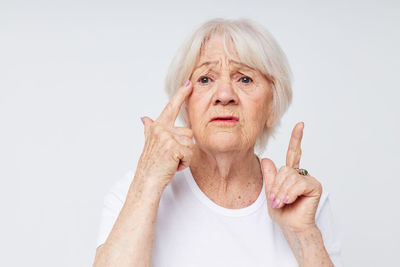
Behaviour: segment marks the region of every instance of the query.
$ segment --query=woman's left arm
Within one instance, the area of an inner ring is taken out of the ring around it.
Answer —
[[[293,129],[286,158],[286,165],[281,167],[278,172],[273,161],[267,158],[262,159],[262,166],[263,174],[265,178],[268,210],[271,219],[279,225],[300,266],[304,267],[319,266],[334,266],[325,247],[321,232],[316,223],[315,216],[322,193],[322,185],[315,178],[308,174],[303,176],[296,170],[299,166],[301,154],[301,141],[303,134],[304,123],[298,123]]]
[[[282,230],[288,243],[292,250],[300,266],[304,267],[313,266],[330,267],[334,266],[325,248],[321,233],[316,225],[308,229],[300,232],[288,228]]]

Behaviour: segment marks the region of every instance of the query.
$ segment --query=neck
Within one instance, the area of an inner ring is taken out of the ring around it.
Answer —
[[[208,191],[220,196],[227,196],[242,193],[247,190],[258,190],[262,184],[262,175],[260,163],[258,158],[254,153],[253,148],[245,151],[237,151],[221,152],[204,149],[196,145],[192,158],[190,166],[191,171],[199,187],[206,191]]]

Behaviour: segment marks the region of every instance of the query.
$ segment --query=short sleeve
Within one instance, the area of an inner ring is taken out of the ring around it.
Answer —
[[[320,200],[320,204],[317,211],[316,218],[316,223],[321,232],[325,247],[335,267],[342,267],[343,265],[341,254],[341,244],[334,222],[330,204],[329,195],[328,193],[323,193]]]
[[[97,247],[105,243],[106,240],[113,227],[115,222],[118,217],[121,210],[124,204],[130,185],[132,182],[134,175],[133,171],[129,170],[113,185],[104,197],[104,203],[103,208],[101,214],[99,228],[98,227]]]

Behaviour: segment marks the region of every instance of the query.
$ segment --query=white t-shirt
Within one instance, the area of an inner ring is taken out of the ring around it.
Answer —
[[[239,209],[230,209],[217,205],[204,194],[198,186],[191,173],[190,167],[176,173],[174,177],[164,190],[160,200],[157,218],[153,255],[153,267],[205,267],[241,267],[246,266],[257,267],[298,266],[296,259],[287,242],[279,226],[269,218],[264,183],[262,190],[256,201],[247,207]],[[118,181],[114,185],[104,199],[104,204],[99,231],[97,245],[101,245],[105,242],[124,203],[130,185],[135,174],[131,169]],[[341,245],[333,222],[328,193],[323,191],[316,214],[316,223],[321,232],[325,246],[333,263],[337,267],[343,266],[341,259]]]

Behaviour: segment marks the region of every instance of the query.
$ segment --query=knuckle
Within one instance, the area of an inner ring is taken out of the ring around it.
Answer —
[[[165,105],[165,110],[167,113],[171,112],[171,111],[173,107],[173,103],[172,105],[173,99],[171,99],[171,101],[167,103],[166,107]]]
[[[172,138],[171,139],[170,134],[164,131],[158,133],[159,141],[163,143],[168,143],[170,142]]]
[[[178,139],[179,137],[181,141],[182,140],[186,143],[184,144],[188,144],[190,140],[190,138],[188,136],[184,135],[178,135]]]
[[[167,138],[169,139],[165,140],[165,145],[166,149],[170,150],[176,147],[177,146],[177,142],[172,138]]]
[[[280,187],[278,183],[274,183],[276,184],[272,185],[272,191],[276,193],[277,193]]]
[[[193,131],[191,129],[187,128],[183,128],[183,131],[185,135],[192,137],[193,135]]]
[[[322,185],[318,180],[314,179],[315,181],[316,188],[317,188],[319,192],[322,192],[323,188],[322,189]]]
[[[304,176],[310,179],[312,181],[316,183],[320,183],[319,184],[321,183],[315,178],[311,176]]]
[[[163,127],[158,124],[159,123],[155,123],[153,124],[152,124],[150,128],[151,132],[155,134],[156,135],[158,135],[163,132]]]
[[[188,149],[192,149],[194,148],[194,144],[192,139],[186,136],[181,136],[178,138],[182,138],[179,140],[183,140],[182,141],[186,148],[187,147]]]
[[[285,203],[289,204],[294,202],[294,200],[298,197],[296,196],[291,192],[288,191],[285,197],[287,197],[287,201]]]
[[[289,180],[290,178],[290,181],[296,181],[302,179],[302,177],[296,170],[295,172],[290,174],[288,177]]]
[[[279,190],[277,193],[277,198],[281,199],[281,200],[285,197],[286,191],[284,190]]]
[[[290,174],[291,175],[300,175],[298,171],[293,167],[289,167],[288,170],[288,171]]]
[[[294,175],[289,175],[286,180],[288,184],[292,184],[296,182],[299,178],[298,175],[296,175],[292,174]]]
[[[181,153],[179,151],[175,151],[172,153],[170,153],[170,157],[175,161],[177,161],[177,160],[182,158]]]
[[[284,165],[279,168],[279,172],[282,172],[286,170],[286,166]]]
[[[189,149],[191,148],[191,140],[190,139],[186,137],[184,140],[186,140],[184,142],[186,143],[184,143],[186,148]]]
[[[300,179],[298,183],[302,188],[307,188],[308,184],[309,184],[308,181],[307,181],[304,179]]]
[[[178,143],[184,146],[187,146],[188,145],[187,138],[185,136],[179,135],[174,135],[174,137]]]

